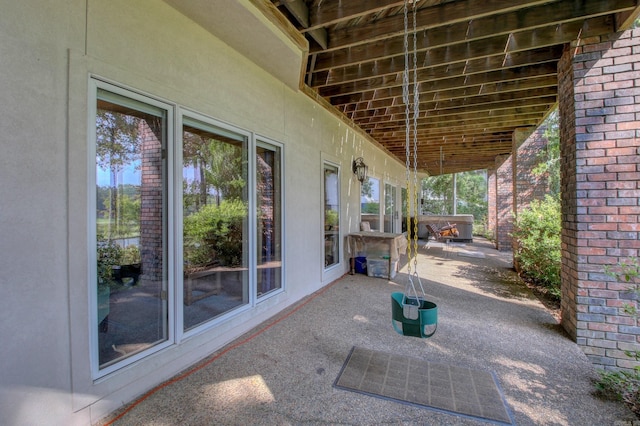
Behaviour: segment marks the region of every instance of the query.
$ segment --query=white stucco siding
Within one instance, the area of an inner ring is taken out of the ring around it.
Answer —
[[[39,2],[18,2],[2,1],[0,17],[0,145],[3,149],[0,158],[0,280],[2,295],[0,299],[0,411],[3,424],[32,424],[48,418],[70,419],[70,382],[68,284],[67,263],[66,132],[67,48],[81,48],[84,42],[84,1]]]
[[[161,0],[84,0],[57,2],[34,0],[27,2],[4,2],[0,19],[0,124],[1,133],[0,184],[0,287],[4,291],[0,300],[0,413],[7,424],[89,424],[132,399],[347,271],[346,255],[341,267],[323,273],[322,188],[322,160],[328,160],[341,166],[342,232],[358,229],[360,186],[351,173],[352,158],[362,156],[377,177],[389,177],[402,184],[403,167],[301,92],[296,91]],[[286,291],[227,321],[101,379],[92,379],[90,365],[88,263],[87,229],[89,221],[87,176],[94,171],[88,169],[88,81],[92,75],[166,101],[178,109],[189,109],[284,144]]]

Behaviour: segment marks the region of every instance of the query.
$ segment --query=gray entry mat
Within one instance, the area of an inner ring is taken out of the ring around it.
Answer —
[[[513,421],[494,376],[491,372],[426,361],[401,355],[395,355],[357,347],[353,347],[334,385],[338,388],[445,412],[482,419],[493,423],[513,425]]]

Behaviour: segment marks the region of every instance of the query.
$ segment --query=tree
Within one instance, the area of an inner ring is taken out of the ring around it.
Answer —
[[[422,210],[427,213],[434,214],[453,214],[452,204],[453,192],[452,180],[453,175],[450,174],[446,175],[432,176],[422,179],[422,197],[424,201],[423,208]]]
[[[456,212],[462,214],[471,214],[477,219],[481,219],[485,217],[487,213],[487,183],[485,170],[477,170],[468,172],[458,173],[456,177],[457,201]],[[423,210],[432,214],[453,214],[453,200],[454,198],[453,177],[452,173],[447,175],[432,176],[422,180],[422,192],[424,203]]]
[[[104,109],[99,109],[96,118],[96,163],[101,169],[110,171],[109,200],[108,210],[109,228],[107,235],[118,234],[119,230],[118,175],[126,166],[138,159],[140,150],[139,131],[140,118]],[[116,227],[115,231],[110,229],[111,223],[114,223]]]
[[[458,174],[457,179],[458,204],[457,209],[457,213],[462,214],[472,214],[476,220],[483,220],[487,213],[487,183],[486,170],[478,170]]]

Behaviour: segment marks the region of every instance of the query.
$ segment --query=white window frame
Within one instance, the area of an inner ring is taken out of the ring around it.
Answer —
[[[89,305],[87,322],[90,348],[89,358],[92,380],[98,381],[153,354],[157,353],[205,331],[227,322],[261,303],[285,292],[287,287],[285,249],[286,236],[285,169],[285,153],[284,144],[191,110],[169,101],[155,97],[90,74],[88,80],[87,146],[87,182],[88,186],[87,215],[87,234]],[[167,340],[152,347],[100,369],[98,353],[98,330],[95,323],[98,316],[96,233],[96,127],[97,102],[99,88],[161,109],[166,111],[166,159],[165,180],[166,204],[163,208],[166,229],[164,233],[166,247],[167,305]],[[183,118],[186,116],[247,138],[247,163],[248,243],[247,247],[248,283],[248,303],[242,305],[187,331],[183,330],[183,255],[181,247],[183,243],[182,184],[182,144]],[[279,148],[280,174],[280,215],[282,271],[280,288],[258,297],[256,283],[257,218],[255,213],[256,199],[256,146]]]
[[[175,343],[176,335],[174,326],[175,322],[175,310],[171,300],[175,297],[172,264],[174,245],[172,235],[173,221],[168,211],[173,204],[172,171],[172,158],[169,147],[174,136],[174,118],[175,104],[169,103],[105,81],[97,77],[91,76],[89,80],[88,101],[88,135],[87,162],[89,166],[87,171],[88,193],[88,213],[87,246],[88,254],[89,312],[88,322],[90,342],[90,360],[92,379],[99,379],[164,349]],[[97,259],[96,246],[97,242],[96,227],[96,130],[97,102],[99,89],[107,91],[165,110],[167,114],[166,119],[167,154],[165,176],[167,204],[163,207],[164,211],[166,228],[164,235],[167,248],[166,274],[167,278],[167,339],[147,349],[101,369],[99,365],[98,348],[98,330],[96,326],[98,297],[97,292]]]
[[[321,231],[321,256],[323,276],[323,282],[329,281],[334,279],[335,271],[340,271],[344,264],[344,246],[342,237],[344,232],[344,219],[342,216],[342,203],[343,205],[341,184],[342,180],[342,168],[340,162],[325,155],[322,155],[321,162],[321,173],[320,171],[321,189],[320,193],[321,201],[320,217]],[[339,222],[338,244],[339,258],[335,263],[327,267],[324,266],[325,252],[325,238],[324,231],[325,219],[325,209],[324,211],[326,189],[325,186],[325,169],[327,165],[336,168],[338,177],[337,184],[337,188]]]
[[[251,186],[251,192],[250,197],[253,202],[253,206],[257,206],[257,192],[255,178],[257,167],[255,163],[257,147],[275,148],[279,148],[280,180],[280,221],[279,225],[281,233],[280,237],[281,243],[280,253],[281,263],[281,285],[279,289],[271,291],[263,295],[258,296],[256,287],[257,281],[257,277],[250,280],[257,304],[286,291],[286,280],[285,253],[286,237],[285,226],[286,222],[285,217],[285,178],[284,145],[268,138],[254,134],[251,146],[252,148],[252,154],[249,159],[254,163],[250,166],[251,168],[254,182]],[[257,259],[255,259],[257,247],[257,216],[252,214],[250,226],[250,237],[253,242],[253,253],[255,261],[250,270],[250,272],[255,274],[257,270]]]
[[[247,265],[249,269],[248,274],[248,302],[217,317],[211,319],[188,330],[184,331],[184,311],[183,254],[181,248],[183,244],[183,220],[182,173],[174,173],[175,200],[173,213],[176,225],[174,233],[175,247],[175,270],[176,296],[174,302],[176,310],[176,323],[177,343],[210,329],[252,308],[255,304],[255,293],[252,289],[254,280],[255,256],[252,252],[252,247],[255,243],[255,237],[251,235],[255,232],[255,215],[251,215],[255,205],[255,180],[251,173],[255,166],[250,152],[255,152],[252,133],[191,110],[179,107],[174,148],[174,160],[172,167],[181,169],[183,160],[182,154],[183,142],[182,131],[185,116],[228,132],[242,136],[247,138],[248,171],[247,182],[249,190],[248,195],[248,225]]]

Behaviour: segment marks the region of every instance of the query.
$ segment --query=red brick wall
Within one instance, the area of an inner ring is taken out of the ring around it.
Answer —
[[[527,207],[533,199],[541,199],[548,191],[548,182],[545,176],[538,176],[533,174],[532,170],[540,161],[538,154],[547,146],[547,141],[544,135],[545,128],[522,128],[515,131],[513,137],[513,154],[496,157],[496,168],[488,170],[488,230],[493,234],[497,248],[504,251],[513,249],[513,240],[511,236],[513,229],[513,213]]]
[[[487,197],[488,201],[487,226],[487,230],[495,242],[496,239],[497,221],[497,188],[496,169],[488,169],[487,172]]]
[[[511,155],[504,155],[496,158],[496,226],[496,248],[501,251],[507,251],[512,249],[512,239],[511,234],[513,231],[513,166]]]
[[[566,49],[559,66],[559,100],[561,121],[562,213],[563,228],[562,233],[563,254],[562,263],[562,325],[583,349],[592,362],[603,368],[629,368],[635,364],[622,352],[626,349],[640,349],[640,328],[635,318],[625,314],[621,308],[630,299],[625,287],[604,273],[604,267],[640,254],[640,206],[638,202],[640,191],[640,144],[637,138],[640,134],[640,29],[600,38],[587,39]]]
[[[163,240],[164,236],[163,225],[163,196],[164,192],[163,175],[162,142],[162,124],[159,118],[157,123],[153,123],[149,120],[141,121],[140,132],[142,139],[141,192],[140,252],[141,256],[143,278],[154,281],[163,281]]]

